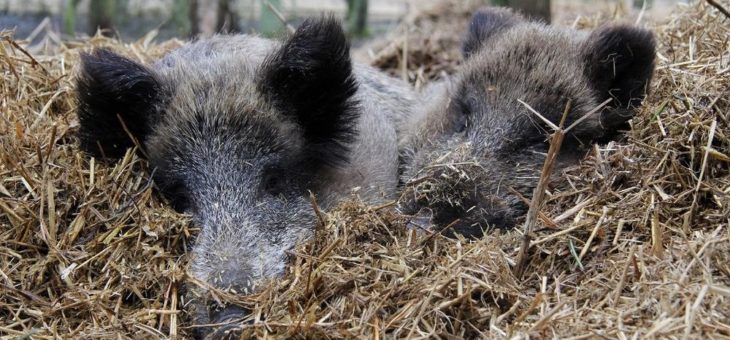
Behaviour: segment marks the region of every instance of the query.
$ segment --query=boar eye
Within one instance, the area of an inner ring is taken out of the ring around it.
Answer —
[[[455,130],[457,133],[461,133],[465,131],[468,124],[467,114],[461,112],[457,115],[455,123]]]
[[[468,125],[468,118],[471,114],[472,106],[467,102],[459,101],[456,106],[456,116],[454,122],[454,129],[456,133],[461,133],[465,131]]]
[[[272,196],[278,196],[282,195],[285,191],[285,181],[282,175],[278,170],[272,170],[264,176],[263,183],[263,188],[266,193]]]
[[[165,185],[162,189],[163,194],[169,201],[171,205],[174,210],[180,213],[186,212],[190,207],[190,203],[189,198],[188,191],[185,186],[182,182],[175,181]]]
[[[454,131],[457,133],[462,133],[466,131],[469,125],[470,117],[474,116],[478,112],[479,104],[478,99],[468,93],[467,89],[463,89],[452,99],[452,111],[455,115],[454,120]]]

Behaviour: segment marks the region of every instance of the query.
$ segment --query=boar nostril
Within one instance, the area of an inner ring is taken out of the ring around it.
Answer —
[[[213,340],[217,340],[240,339],[242,330],[238,324],[234,324],[232,325],[226,325],[218,328],[207,336],[206,335],[205,339]]]
[[[251,313],[248,309],[235,305],[231,305],[221,308],[217,304],[214,306],[210,306],[209,309],[210,324],[216,326],[211,326],[208,330],[209,333],[203,338],[208,339],[213,339],[217,340],[224,339],[237,339],[240,337],[242,321],[244,317]]]
[[[247,315],[251,312],[245,308],[235,305],[230,305],[220,309],[215,309],[210,312],[210,320],[215,324],[226,323],[234,321],[241,319]]]
[[[429,207],[421,205],[415,198],[405,196],[400,198],[396,208],[399,213],[403,215],[410,216],[410,218],[407,223],[407,227],[410,228],[422,231],[427,230],[431,230],[433,227],[433,212]]]
[[[434,215],[432,210],[428,208],[422,208],[414,215],[412,217],[408,222],[407,226],[410,228],[414,228],[418,230],[429,230],[433,229],[433,219]]]

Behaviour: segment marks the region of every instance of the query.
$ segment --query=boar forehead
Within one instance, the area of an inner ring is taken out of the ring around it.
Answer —
[[[509,108],[520,110],[524,108],[516,99],[521,99],[537,110],[544,113],[563,110],[567,99],[571,99],[573,108],[580,110],[590,110],[595,103],[584,69],[584,64],[581,49],[583,36],[575,37],[576,33],[531,23],[514,27],[503,34],[492,44],[482,49],[465,63],[456,99],[486,101],[492,110]]]
[[[233,115],[254,115],[259,119],[270,119],[272,124],[281,118],[277,111],[268,103],[256,87],[259,70],[265,58],[278,47],[278,43],[251,36],[220,36],[194,43],[174,51],[155,64],[156,70],[171,93],[167,117],[170,123],[194,119],[200,112]]]
[[[257,89],[256,83],[260,66],[268,54],[277,47],[277,43],[251,36],[221,36],[194,43],[174,51],[155,64],[155,68],[170,94],[163,113],[147,144],[152,159],[160,162],[171,156],[179,158],[204,156],[204,150],[215,151],[230,158],[251,159],[284,151],[296,152],[296,146],[300,145],[301,133],[295,124],[278,112]]]

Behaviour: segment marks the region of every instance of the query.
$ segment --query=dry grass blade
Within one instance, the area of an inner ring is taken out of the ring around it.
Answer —
[[[544,117],[523,101],[518,100],[522,104],[552,128],[554,131],[549,141],[550,144],[537,186],[535,187],[526,217],[523,232],[523,240],[519,251],[515,268],[515,274],[519,279],[523,275],[527,259],[527,255],[530,245],[531,233],[537,220],[538,214],[543,204],[544,194],[553,170],[554,163],[560,150],[565,134],[565,130],[563,130],[564,123],[571,108],[571,100],[568,100],[560,121],[557,126]]]
[[[271,2],[267,0],[265,4],[270,11],[277,17],[286,28],[289,33],[291,34],[295,32],[296,31],[294,27],[288,23],[288,22],[284,16]]]
[[[727,17],[730,18],[730,11],[729,11],[722,6],[722,5],[717,2],[713,0],[707,0],[707,1],[710,5],[714,7]]]

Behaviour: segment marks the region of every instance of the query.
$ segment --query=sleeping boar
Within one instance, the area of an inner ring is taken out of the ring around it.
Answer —
[[[104,49],[81,55],[81,70],[77,82],[79,130],[81,148],[97,157],[118,158],[130,147],[138,144],[148,159],[156,187],[178,210],[190,213],[200,230],[192,252],[191,275],[209,286],[244,294],[253,291],[261,280],[278,276],[284,272],[288,252],[298,241],[311,236],[315,220],[309,197],[311,191],[323,208],[330,207],[357,187],[362,198],[371,201],[393,193],[398,182],[397,126],[416,101],[408,85],[385,76],[368,67],[351,63],[348,44],[338,20],[326,18],[306,20],[291,36],[280,42],[247,35],[215,37],[195,42],[172,52],[148,67]],[[209,299],[207,289],[191,289],[190,297],[195,324],[215,324],[242,317],[246,310],[236,306],[220,306]],[[223,331],[203,327],[198,335]]]
[[[473,16],[463,47],[464,62],[452,77],[425,90],[425,104],[408,119],[400,140],[404,192],[399,203],[400,211],[415,217],[416,224],[439,228],[446,235],[480,236],[487,227],[511,228],[526,211],[525,198],[529,199],[538,181],[548,148],[547,137],[552,131],[519,100],[525,103],[557,126],[568,105],[566,128],[610,98],[607,105],[578,124],[566,137],[554,169],[556,173],[579,160],[591,144],[610,141],[626,128],[635,108],[641,104],[654,70],[655,43],[652,33],[644,29],[620,25],[602,26],[588,33],[528,21],[507,9],[483,9]]]

